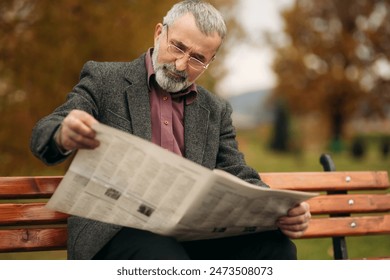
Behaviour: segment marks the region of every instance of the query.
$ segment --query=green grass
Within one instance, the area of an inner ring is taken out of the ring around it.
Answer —
[[[312,149],[286,153],[273,152],[267,148],[268,142],[267,131],[260,130],[240,131],[237,132],[237,138],[239,142],[239,148],[244,154],[248,164],[260,172],[310,171],[322,171],[322,167],[319,162],[321,153],[327,153],[331,155],[336,165],[336,169],[340,171],[383,170],[390,172],[390,155],[385,159],[381,157],[376,141],[368,144],[367,153],[362,159],[357,160],[350,155],[348,148],[348,142],[344,151],[337,153],[333,153],[325,148]]]
[[[66,251],[61,250],[59,251],[38,252],[27,252],[7,253],[0,253],[0,260],[64,260],[67,258]]]
[[[390,256],[390,235],[379,235],[377,236],[370,236],[348,237],[346,238],[347,244],[348,257],[351,259],[372,258],[383,256]],[[331,238],[320,238],[316,239],[311,239],[293,240],[298,249],[298,259],[303,260],[329,260],[333,259],[333,251]]]
[[[333,154],[325,149],[320,149],[304,150],[299,152],[283,153],[278,153],[267,149],[267,131],[263,129],[248,131],[238,131],[237,134],[240,149],[244,154],[248,164],[260,172],[285,172],[314,171],[322,171],[322,167],[319,161],[320,153],[330,153],[338,171],[353,171],[370,170],[374,171],[383,170],[390,172],[390,156],[385,159],[381,156],[377,142],[373,140],[368,145],[367,153],[364,158],[358,160],[352,157],[348,150],[348,142],[345,150],[338,153]],[[362,258],[367,257],[390,256],[390,235],[375,236],[347,237],[347,245],[349,258]],[[333,259],[332,242],[330,238],[322,238],[318,239],[313,239],[293,240],[297,246],[299,259],[306,260],[324,260]]]

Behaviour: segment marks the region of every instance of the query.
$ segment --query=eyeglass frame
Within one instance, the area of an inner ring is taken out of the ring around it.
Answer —
[[[173,44],[169,43],[168,36],[168,26],[167,24],[163,24],[164,27],[166,27],[166,31],[167,37],[166,35],[167,41],[167,51],[173,56],[177,59],[180,59],[184,57],[184,56],[188,56],[188,63],[187,61],[188,66],[197,71],[205,71],[213,61],[214,60],[216,56],[215,55],[211,58],[210,62],[206,64],[197,59],[183,51],[183,50]],[[173,53],[170,51],[170,47],[172,47],[179,51],[181,54],[182,52],[182,56],[177,56]],[[198,62],[201,68],[199,69],[198,69],[194,67],[190,64],[190,61],[193,61]]]

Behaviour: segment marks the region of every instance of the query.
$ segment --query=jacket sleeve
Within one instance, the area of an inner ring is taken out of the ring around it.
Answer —
[[[234,175],[252,184],[259,185],[259,186],[268,187],[265,183],[261,181],[258,172],[246,164],[244,156],[240,150],[239,152],[238,144],[236,140],[236,132],[232,122],[232,107],[227,101],[225,104],[225,108],[222,112],[221,116],[220,137],[220,143],[217,158],[217,164],[216,168],[221,169]]]
[[[68,95],[66,102],[58,107],[49,115],[39,120],[33,129],[30,141],[30,148],[33,154],[48,165],[53,165],[64,161],[68,155],[61,153],[55,144],[53,138],[56,131],[64,118],[68,115],[71,110],[76,109],[82,110],[92,115],[96,118],[98,114],[98,110],[99,88],[101,88],[102,79],[96,62],[87,62],[82,69],[79,82]]]

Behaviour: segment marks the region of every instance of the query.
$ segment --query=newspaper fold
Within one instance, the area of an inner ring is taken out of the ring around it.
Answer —
[[[84,217],[108,223],[141,229],[164,235],[173,236],[180,240],[210,239],[251,233],[274,229],[277,218],[286,214],[291,207],[316,195],[312,193],[271,189],[255,186],[221,170],[210,170],[140,138],[102,124],[96,124],[94,128],[101,144],[96,150],[79,150],[59,186],[47,204],[48,208],[73,215]]]

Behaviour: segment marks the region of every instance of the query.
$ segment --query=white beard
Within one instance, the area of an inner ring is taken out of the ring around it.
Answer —
[[[168,92],[172,92],[173,93],[178,92],[188,87],[193,83],[188,82],[188,77],[186,71],[177,71],[175,67],[174,63],[168,64],[162,64],[157,62],[158,58],[159,51],[160,45],[159,40],[152,54],[152,61],[154,69],[156,76],[156,80],[159,86],[164,90]],[[174,77],[165,73],[172,72],[179,77]]]

